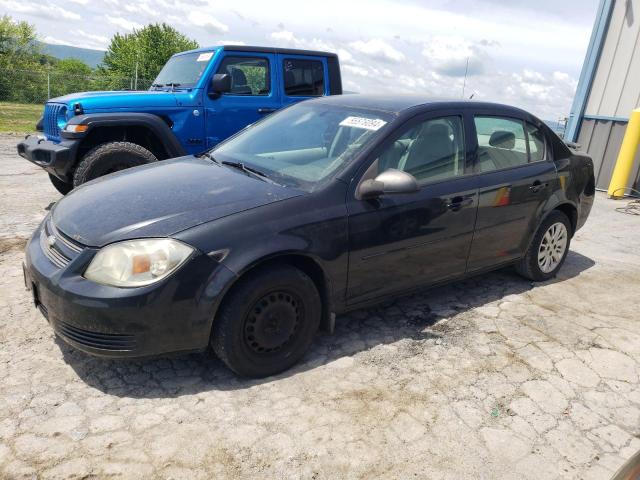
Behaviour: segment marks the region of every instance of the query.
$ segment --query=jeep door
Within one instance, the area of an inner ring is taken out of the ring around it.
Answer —
[[[214,73],[229,74],[231,78],[231,90],[217,97],[209,91],[204,95],[205,113],[205,127],[207,142],[207,147],[211,147],[264,116],[280,107],[280,93],[277,87],[277,75],[274,68],[275,54],[253,52],[249,53],[230,51],[224,52],[219,64]]]
[[[476,159],[475,166],[478,177],[479,203],[476,228],[469,258],[468,271],[473,272],[511,261],[522,256],[541,219],[543,208],[557,184],[556,170],[549,151],[548,142],[542,129],[536,126],[533,119],[510,115],[500,115],[493,111],[475,111],[471,125]]]
[[[371,165],[362,178],[372,178],[391,167],[411,173],[419,182],[419,191],[412,193],[382,195],[373,199],[359,200],[352,194],[347,202],[349,223],[349,275],[347,291],[347,304],[353,304],[419,286],[446,280],[464,274],[473,234],[478,200],[477,184],[469,159],[463,117],[459,111],[444,111],[437,114],[424,115],[410,120],[373,153]]]

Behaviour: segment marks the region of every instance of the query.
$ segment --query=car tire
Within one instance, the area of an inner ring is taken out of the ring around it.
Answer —
[[[282,372],[297,363],[309,348],[319,327],[321,315],[321,299],[314,283],[305,273],[290,265],[281,265],[269,268],[263,268],[239,280],[226,297],[214,321],[210,344],[216,355],[234,372],[245,377],[262,378]]]
[[[95,147],[85,154],[75,171],[73,180],[74,188],[89,181],[107,174],[133,167],[157,161],[157,159],[150,151],[139,145],[129,142],[108,142]]]
[[[554,277],[562,266],[569,250],[572,233],[571,223],[566,215],[560,211],[554,209],[544,220],[537,230],[525,255],[515,266],[517,272],[525,278],[535,281],[544,281]]]
[[[73,183],[64,181],[51,174],[48,174],[51,182],[54,187],[57,191],[63,195],[65,195],[68,193],[74,188]]]

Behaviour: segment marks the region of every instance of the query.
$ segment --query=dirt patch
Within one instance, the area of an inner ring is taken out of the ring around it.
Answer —
[[[0,254],[16,250],[24,250],[28,239],[27,237],[0,237]]]

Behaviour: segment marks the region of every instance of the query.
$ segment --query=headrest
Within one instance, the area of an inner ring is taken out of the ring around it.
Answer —
[[[243,86],[248,84],[247,79],[243,69],[233,67],[231,71],[232,79],[233,86]]]
[[[508,131],[495,131],[490,135],[489,145],[493,147],[497,147],[507,149],[513,149],[515,146],[515,133]]]
[[[428,127],[426,134],[430,136],[450,137],[449,136],[449,129],[446,125],[442,124],[433,124]]]

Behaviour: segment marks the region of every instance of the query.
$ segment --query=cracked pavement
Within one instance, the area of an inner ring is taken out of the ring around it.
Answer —
[[[421,478],[606,479],[640,447],[640,330],[638,326],[640,279],[640,218],[615,212],[620,205],[599,193],[589,223],[575,236],[566,264],[557,279],[533,285],[506,269],[338,317],[335,335],[320,335],[300,366],[264,381],[235,378],[220,362],[206,353],[136,361],[109,361],[89,357],[56,340],[45,319],[33,307],[23,285],[21,266],[25,241],[45,213],[45,207],[59,198],[44,172],[15,155],[16,137],[0,136],[0,215],[0,478],[314,478]]]

